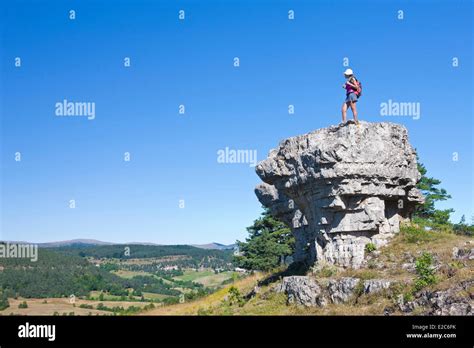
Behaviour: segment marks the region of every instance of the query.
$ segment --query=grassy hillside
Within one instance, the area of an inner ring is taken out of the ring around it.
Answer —
[[[359,270],[341,269],[331,266],[316,268],[308,274],[322,283],[342,277],[355,277],[363,280],[370,279],[388,279],[394,284],[386,291],[376,294],[367,295],[357,292],[349,302],[342,304],[329,304],[324,307],[305,307],[287,304],[286,295],[273,290],[278,281],[278,276],[285,273],[263,274],[256,274],[237,281],[223,289],[207,297],[188,303],[174,305],[151,310],[145,315],[316,315],[383,315],[386,308],[394,308],[394,315],[404,314],[396,309],[397,299],[401,296],[406,299],[413,298],[420,291],[434,291],[448,289],[465,280],[474,280],[474,260],[455,260],[452,256],[454,247],[461,248],[474,248],[473,237],[455,234],[447,230],[434,230],[428,231],[422,226],[412,225],[403,227],[401,232],[387,246],[369,253],[367,265]],[[420,276],[412,267],[426,252],[433,256],[435,281],[420,288]],[[474,299],[474,287],[458,295]],[[258,286],[257,294],[245,296]],[[273,279],[265,285],[261,285],[263,279]],[[413,314],[422,313],[424,308],[418,308]]]

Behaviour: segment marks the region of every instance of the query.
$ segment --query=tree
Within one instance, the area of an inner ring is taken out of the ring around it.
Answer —
[[[460,234],[471,236],[473,236],[474,234],[474,224],[472,224],[469,226],[466,222],[464,214],[459,222],[459,223],[453,225],[453,229],[455,233]]]
[[[6,293],[2,291],[0,295],[0,311],[5,309],[9,307],[10,306],[7,295]]]
[[[236,263],[242,268],[254,270],[268,271],[278,266],[281,260],[283,260],[294,252],[294,238],[289,228],[283,223],[271,216],[269,210],[266,208],[261,217],[254,221],[253,225],[247,228],[249,235],[245,242],[236,241],[240,251],[240,255],[235,256]]]
[[[446,200],[452,198],[445,189],[436,187],[441,184],[441,180],[426,176],[427,170],[422,163],[418,162],[418,169],[421,175],[421,178],[416,187],[422,192],[425,197],[425,204],[418,206],[415,212],[415,216],[431,220],[433,222],[439,224],[449,224],[450,214],[454,212],[454,209],[437,210],[435,207],[435,202]]]

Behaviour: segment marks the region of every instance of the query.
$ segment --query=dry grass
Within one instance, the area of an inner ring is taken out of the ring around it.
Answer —
[[[202,311],[220,305],[227,294],[231,286],[235,286],[238,287],[242,294],[249,291],[254,287],[258,280],[263,278],[263,274],[255,274],[237,281],[233,284],[227,286],[208,296],[194,301],[160,307],[141,314],[144,315],[197,315],[200,309]]]

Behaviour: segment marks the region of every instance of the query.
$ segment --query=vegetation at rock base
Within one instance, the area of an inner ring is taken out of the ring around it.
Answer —
[[[376,248],[375,244],[371,243],[367,243],[365,246],[365,251],[368,253],[370,253],[376,250]]]

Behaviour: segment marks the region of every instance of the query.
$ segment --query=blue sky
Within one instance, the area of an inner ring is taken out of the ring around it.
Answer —
[[[260,180],[248,164],[217,163],[217,151],[224,148],[256,150],[260,161],[281,139],[338,123],[344,94],[342,87],[345,56],[364,86],[364,94],[358,106],[360,119],[372,122],[389,121],[406,125],[411,141],[432,177],[438,178],[453,198],[438,207],[454,207],[453,221],[473,216],[473,81],[472,60],[473,6],[471,1],[356,1],[214,1],[121,1],[2,1],[1,10],[0,92],[1,128],[1,239],[39,242],[77,238],[92,238],[114,242],[145,241],[165,244],[218,242],[231,243],[246,236],[246,229],[262,210],[252,190]],[[55,116],[55,104],[64,100],[96,103],[96,119]],[[380,104],[389,100],[421,103],[421,117],[380,116]],[[131,162],[123,161],[124,151],[131,153]],[[180,9],[185,10],[185,21],[177,19]],[[131,67],[124,67],[124,57],[131,57]],[[70,9],[77,11],[75,20],[68,19]],[[234,57],[240,57],[240,68],[233,67]],[[288,114],[289,103],[296,107],[293,116]],[[288,20],[288,10],[294,10],[295,20]],[[75,210],[68,207],[70,199],[77,201]],[[185,105],[185,115],[178,113],[179,104]],[[15,67],[15,57],[21,57],[21,67]],[[15,162],[15,152],[21,152],[21,162]],[[452,67],[453,57],[457,57],[460,65]],[[397,18],[399,9],[403,11],[403,21]],[[458,153],[459,161],[453,161],[453,152]],[[178,207],[183,198],[185,207]]]

